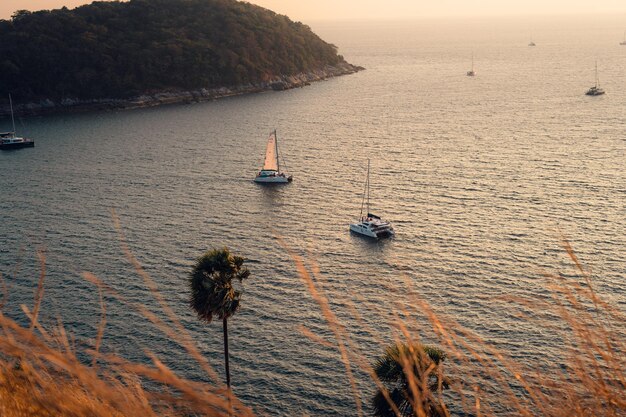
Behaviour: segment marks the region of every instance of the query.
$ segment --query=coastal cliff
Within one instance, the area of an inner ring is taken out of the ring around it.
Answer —
[[[38,115],[54,113],[93,111],[102,110],[119,110],[152,107],[169,104],[202,102],[216,100],[220,98],[270,91],[280,91],[307,86],[314,82],[327,80],[339,76],[352,74],[365,69],[346,63],[342,63],[336,66],[327,66],[321,69],[289,76],[281,76],[268,81],[227,87],[203,88],[192,90],[167,90],[152,92],[128,98],[96,98],[92,99],[64,98],[60,100],[44,99],[14,105],[15,113],[21,115]],[[0,117],[10,115],[10,108],[8,103],[4,103],[0,108]]]

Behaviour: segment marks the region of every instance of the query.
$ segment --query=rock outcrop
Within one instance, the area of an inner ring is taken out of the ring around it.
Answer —
[[[19,115],[36,115],[54,113],[129,109],[150,107],[168,104],[200,102],[214,100],[225,97],[268,91],[280,91],[307,86],[314,82],[344,75],[355,74],[365,68],[345,63],[335,66],[328,66],[318,70],[292,75],[277,77],[266,82],[255,84],[249,84],[229,87],[205,88],[189,91],[183,91],[179,90],[152,92],[126,99],[99,99],[83,100],[68,97],[56,102],[50,99],[46,99],[36,102],[21,104],[14,104],[14,112]],[[7,106],[0,108],[0,116],[10,115],[10,108]]]

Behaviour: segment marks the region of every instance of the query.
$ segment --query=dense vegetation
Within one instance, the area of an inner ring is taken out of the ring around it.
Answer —
[[[0,20],[0,94],[12,93],[19,100],[77,98],[129,97],[140,94],[170,89],[196,89],[264,82],[281,75],[290,75],[319,69],[343,62],[334,45],[324,42],[306,25],[252,4],[230,0],[132,0],[128,2],[97,2],[71,10],[63,9],[37,12],[17,11],[10,20]]]

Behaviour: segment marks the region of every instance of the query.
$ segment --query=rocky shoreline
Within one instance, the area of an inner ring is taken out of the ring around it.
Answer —
[[[55,113],[112,110],[121,110],[152,107],[168,104],[202,102],[227,97],[269,91],[281,91],[306,86],[313,82],[320,81],[339,76],[353,74],[365,69],[345,62],[335,66],[327,66],[320,69],[294,75],[277,77],[266,82],[228,87],[212,88],[208,89],[204,88],[190,91],[176,90],[161,91],[124,99],[116,99],[112,98],[83,100],[69,97],[59,101],[48,99],[22,104],[14,104],[15,115],[30,116]],[[8,104],[0,108],[0,117],[11,115]]]

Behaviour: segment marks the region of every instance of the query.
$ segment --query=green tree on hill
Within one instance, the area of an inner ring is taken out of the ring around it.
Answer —
[[[234,0],[132,0],[128,2],[97,2],[70,10],[66,8],[39,12],[16,11],[11,20],[0,20],[0,91],[10,91],[19,100],[78,98],[125,98],[139,94],[172,89],[197,89],[265,82],[274,77],[311,71],[344,62],[335,46],[325,42],[312,32],[308,26],[258,6]]]

